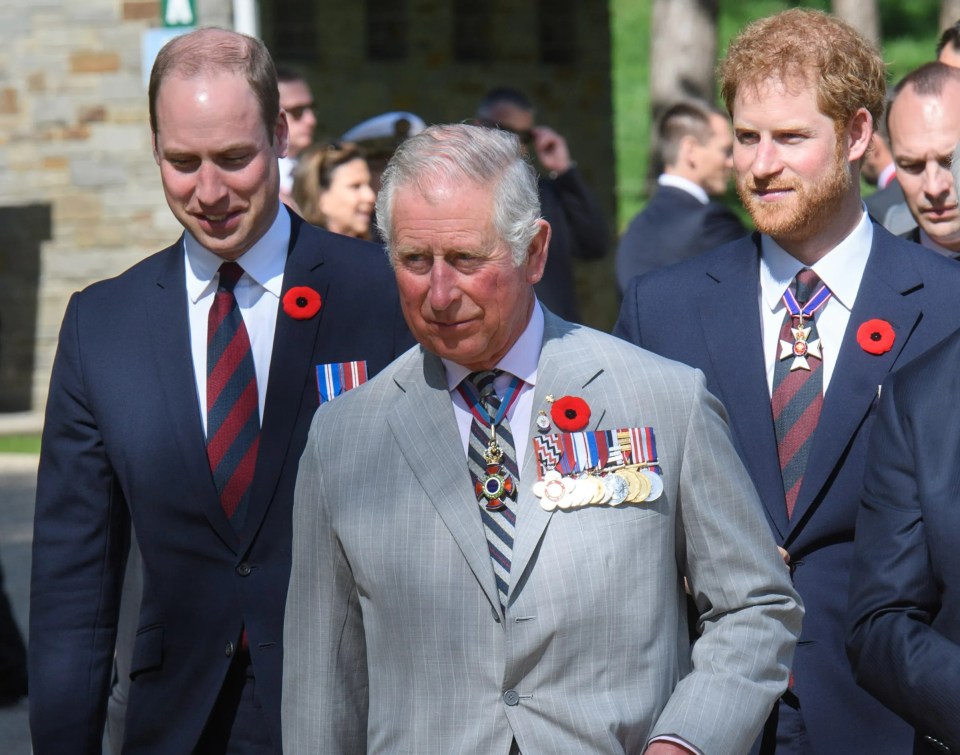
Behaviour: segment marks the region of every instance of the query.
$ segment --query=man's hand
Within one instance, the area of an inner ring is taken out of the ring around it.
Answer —
[[[788,566],[790,565],[790,556],[788,552],[783,548],[777,545],[777,548],[785,564]]]
[[[547,172],[562,174],[573,166],[565,139],[556,132],[548,127],[542,126],[532,128],[533,142],[533,149],[540,164]]]

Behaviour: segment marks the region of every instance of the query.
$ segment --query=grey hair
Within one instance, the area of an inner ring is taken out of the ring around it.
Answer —
[[[501,239],[510,247],[515,264],[519,266],[525,261],[528,249],[538,232],[541,209],[535,171],[524,156],[517,136],[510,132],[464,124],[434,125],[403,142],[392,157],[382,177],[382,184],[376,203],[377,224],[386,241],[388,254],[392,260],[393,236],[392,215],[396,192],[401,187],[413,186],[425,197],[431,188],[454,187],[466,181],[482,187],[491,187],[493,195],[493,225]]]

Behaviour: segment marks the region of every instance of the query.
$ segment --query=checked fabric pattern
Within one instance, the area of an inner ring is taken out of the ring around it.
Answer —
[[[498,511],[481,510],[481,516],[487,540],[502,609],[507,605],[510,583],[510,571],[516,522],[516,502],[507,498],[505,507]],[[468,449],[468,467],[474,482],[482,480],[487,469],[483,454],[489,442],[489,429],[474,417],[471,425]],[[490,417],[495,417],[502,404],[494,388],[494,379],[503,372],[499,369],[472,373],[466,378],[475,388],[483,405]],[[514,478],[515,482],[519,480],[513,436],[508,422],[505,416],[496,429],[497,440],[503,452],[502,464]]]
[[[810,369],[791,370],[792,359],[779,359],[779,353],[774,372],[772,405],[788,518],[792,517],[809,456],[812,438],[818,422],[823,402],[822,359],[812,358],[808,360]],[[815,292],[821,282],[815,271],[805,268],[798,273],[793,284],[796,299],[801,309]],[[779,339],[793,344],[794,338],[790,328],[795,324],[793,316],[786,310]],[[804,320],[804,326],[812,328],[807,339],[810,343],[818,338],[816,325],[812,317]]]
[[[258,392],[254,363],[248,334],[234,295],[234,287],[244,271],[236,262],[227,262],[220,266],[218,287],[208,317],[207,364],[207,454],[223,510],[237,529],[241,526],[248,503],[258,450],[260,427]]]

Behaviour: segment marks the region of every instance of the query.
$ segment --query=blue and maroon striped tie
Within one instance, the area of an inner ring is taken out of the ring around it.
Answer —
[[[481,507],[481,517],[488,543],[488,547],[502,609],[506,608],[510,586],[510,573],[516,523],[516,503],[505,495],[504,500],[505,506],[501,510],[491,511]],[[472,421],[468,446],[468,468],[475,483],[484,478],[486,467],[484,455],[490,436],[489,429],[475,417]],[[471,382],[490,417],[496,417],[502,401],[495,391],[494,379],[502,373],[501,369],[470,373],[466,379]],[[502,463],[518,484],[519,478],[513,436],[507,417],[503,417],[496,429],[497,439],[503,452]]]
[[[809,369],[791,369],[792,359],[780,359],[778,355],[774,373],[772,405],[788,520],[792,516],[807,464],[814,434],[823,403],[822,358],[808,358]],[[796,275],[795,298],[801,308],[812,297],[821,280],[813,270],[805,268]],[[792,343],[794,339],[791,329],[797,325],[789,311],[785,311],[780,337],[781,341]],[[812,342],[818,338],[816,325],[812,316],[804,321],[804,326],[811,328],[807,341]]]
[[[207,454],[223,510],[237,529],[241,527],[248,503],[258,450],[260,426],[258,393],[255,369],[248,334],[234,295],[234,287],[244,271],[236,262],[226,262],[220,266],[218,287],[209,313],[207,355]]]

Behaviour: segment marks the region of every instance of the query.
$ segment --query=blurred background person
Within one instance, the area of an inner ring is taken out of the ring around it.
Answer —
[[[287,115],[289,137],[286,156],[279,158],[280,170],[280,196],[282,201],[289,205],[293,183],[293,171],[301,155],[313,142],[317,122],[314,109],[315,105],[311,90],[304,76],[293,68],[278,65],[277,70],[280,105]]]
[[[913,224],[903,237],[955,259],[960,257],[960,203],[950,170],[953,151],[960,138],[960,69],[932,61],[906,75],[895,87],[893,97],[887,109],[887,126],[897,174]],[[896,211],[895,207],[888,212],[888,218]]]
[[[616,272],[618,289],[621,295],[632,277],[694,256],[706,250],[745,235],[748,231],[726,204],[709,199],[726,193],[732,170],[733,135],[728,117],[722,110],[705,102],[691,100],[674,104],[665,113],[658,128],[658,156],[662,166],[655,193],[645,207],[631,222],[620,241],[616,258]]]
[[[296,208],[307,221],[335,233],[365,239],[371,238],[371,223],[376,196],[371,186],[371,175],[366,159],[358,146],[352,143],[335,142],[311,147],[304,152],[295,169],[292,196]]]
[[[890,231],[897,234],[909,230],[909,220],[907,227],[892,227],[886,223],[886,216],[891,208],[904,202],[903,190],[897,178],[896,167],[884,124],[876,124],[879,130],[874,132],[869,148],[861,164],[861,175],[865,182],[876,187],[876,191],[864,198],[864,202],[870,215]]]
[[[960,19],[942,32],[936,50],[938,61],[951,66],[960,67]]]
[[[0,565],[0,708],[16,705],[21,698],[25,697],[28,691],[26,650],[22,636],[13,614],[12,607],[3,586],[3,571]]]
[[[595,196],[583,179],[576,162],[572,159],[566,140],[553,129],[535,123],[535,110],[531,102],[521,91],[508,87],[498,87],[489,91],[480,102],[476,114],[478,125],[503,129],[517,134],[525,148],[530,151],[542,170],[538,178],[542,216],[550,224],[552,231],[550,250],[543,277],[535,287],[536,296],[550,311],[569,321],[580,322],[581,318],[574,283],[573,259],[601,259],[608,251],[609,235],[605,219]]]

